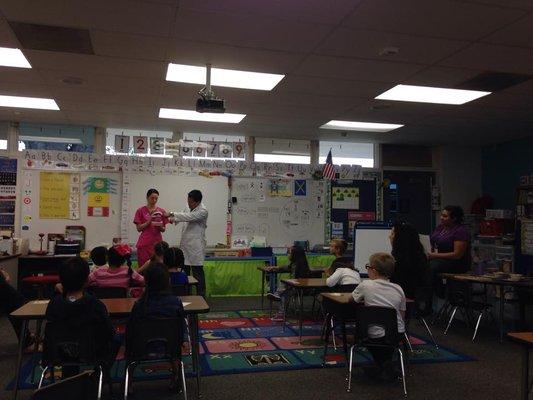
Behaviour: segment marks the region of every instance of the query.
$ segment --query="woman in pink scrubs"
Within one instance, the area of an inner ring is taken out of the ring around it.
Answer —
[[[168,218],[164,217],[166,211],[156,205],[160,193],[155,189],[149,189],[147,193],[147,205],[141,207],[136,211],[134,219],[137,229],[140,234],[136,245],[137,251],[138,265],[141,266],[152,257],[154,249],[154,245],[158,242],[162,241],[162,234],[165,230],[165,225],[169,223]]]

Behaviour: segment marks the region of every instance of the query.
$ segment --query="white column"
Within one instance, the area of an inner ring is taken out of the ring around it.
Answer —
[[[106,141],[107,137],[106,132],[106,128],[102,127],[97,127],[95,128],[94,139],[94,144],[93,149],[94,153],[99,154],[106,154]]]
[[[319,140],[311,140],[310,143],[310,162],[311,166],[315,166],[319,164]]]
[[[8,152],[11,156],[16,157],[18,150],[19,127],[19,123],[17,122],[10,122],[7,131],[8,148]]]
[[[254,161],[255,147],[255,137],[251,136],[247,137],[246,138],[246,161],[248,162],[252,162]]]

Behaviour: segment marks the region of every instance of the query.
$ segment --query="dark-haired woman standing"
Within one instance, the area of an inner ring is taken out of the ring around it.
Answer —
[[[471,257],[470,259],[469,247],[470,235],[466,227],[462,224],[464,215],[462,208],[457,206],[445,206],[441,213],[440,223],[430,237],[432,252],[428,255],[432,277],[433,285],[437,290],[438,295],[443,296],[443,288],[439,284],[440,280],[438,274],[441,273],[463,273],[469,270]]]
[[[146,196],[147,200],[147,204],[141,207],[136,211],[133,223],[136,224],[137,230],[140,234],[136,245],[138,264],[140,266],[144,265],[150,258],[154,251],[154,245],[162,240],[162,234],[165,230],[165,225],[169,223],[168,218],[164,216],[167,212],[156,205],[159,197],[159,192],[155,189],[149,189]]]
[[[429,286],[429,272],[428,259],[417,231],[411,224],[403,222],[396,222],[391,231],[390,238],[392,249],[392,255],[395,259],[395,267],[394,272],[391,278],[391,282],[399,284],[402,288],[406,297],[414,299],[418,288]]]

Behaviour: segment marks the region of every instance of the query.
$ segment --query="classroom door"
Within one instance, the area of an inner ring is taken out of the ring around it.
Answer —
[[[388,179],[391,183],[383,189],[384,201],[384,219],[392,221],[401,220],[411,223],[422,234],[430,234],[434,227],[434,215],[431,204],[431,189],[436,175],[432,172],[406,171],[389,171],[385,170],[383,174],[384,179]]]

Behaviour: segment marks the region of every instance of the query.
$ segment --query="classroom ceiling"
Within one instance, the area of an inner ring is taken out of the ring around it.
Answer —
[[[341,139],[341,132],[318,130],[319,126],[332,119],[406,124],[392,133],[348,132],[346,138],[353,140],[414,144],[444,144],[448,143],[487,144],[533,135],[533,79],[461,106],[397,102],[374,100],[377,95],[399,83],[455,87],[485,71],[533,75],[533,2],[529,0],[289,0],[254,1],[246,0],[56,0],[50,1],[0,0],[0,46],[21,48],[34,69],[0,68],[0,94],[54,98],[62,111],[46,111],[0,108],[0,119],[51,123],[78,124],[139,129],[160,129],[305,139]],[[280,84],[271,92],[221,88],[214,88],[218,96],[225,99],[227,112],[246,113],[246,118],[237,125],[158,119],[158,107],[193,109],[201,85],[165,82],[167,62],[201,65],[210,62],[214,67],[286,74]],[[25,49],[11,28],[14,22],[57,26],[88,30],[95,55]],[[398,47],[398,54],[382,54],[386,47]]]

